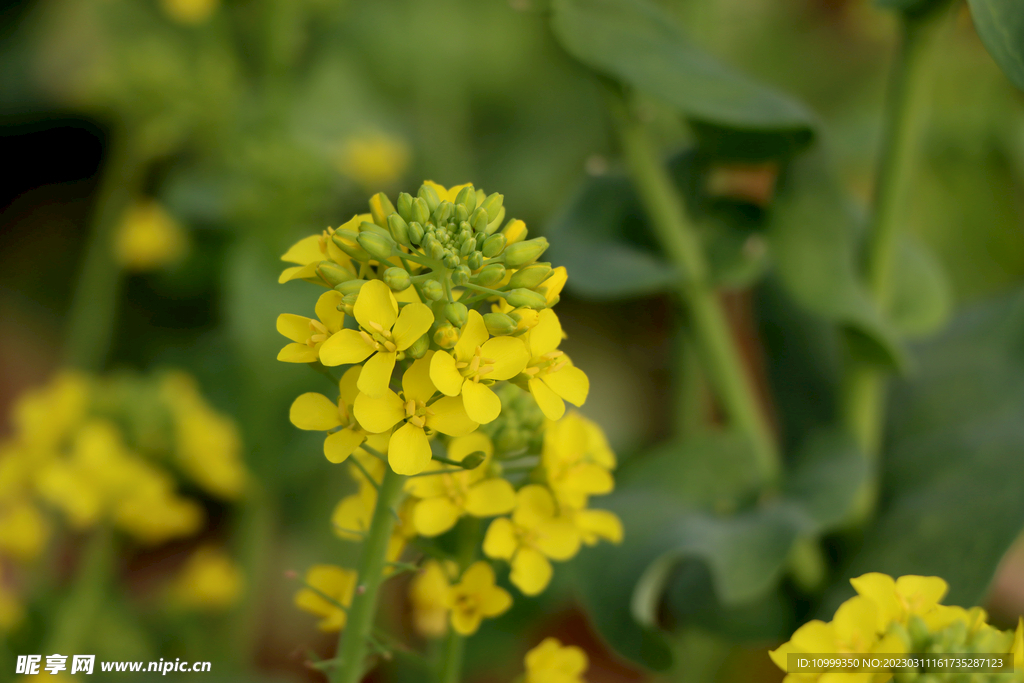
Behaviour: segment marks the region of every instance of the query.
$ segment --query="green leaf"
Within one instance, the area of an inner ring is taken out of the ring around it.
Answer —
[[[725,129],[766,132],[798,137],[803,145],[813,137],[814,118],[802,105],[732,70],[690,43],[669,15],[657,6],[644,0],[554,0],[552,23],[555,35],[571,55],[599,73],[653,95],[676,108],[688,118]]]
[[[889,317],[893,326],[905,338],[921,338],[938,330],[948,322],[952,308],[952,297],[951,288],[944,269],[929,249],[917,239],[902,233],[897,253],[897,260],[894,266],[894,285],[893,300],[890,306]]]
[[[848,519],[856,503],[857,496],[870,473],[870,466],[853,439],[842,430],[833,429],[812,434],[801,447],[787,473],[783,488],[783,504],[790,506],[804,521],[803,533],[818,535],[836,528]]]
[[[968,0],[975,27],[988,51],[1007,77],[1019,88],[1024,89],[1024,6],[1015,0]]]
[[[781,177],[775,201],[767,219],[766,234],[780,281],[795,301],[809,311],[854,331],[863,341],[862,350],[876,361],[898,367],[904,366],[904,354],[891,330],[867,294],[858,271],[855,220],[849,203],[829,166],[821,150],[796,159]]]
[[[1024,290],[975,307],[958,317],[946,335],[917,349],[919,372],[896,386],[892,397],[891,436],[883,459],[881,507],[874,523],[864,532],[862,545],[846,566],[844,577],[853,577],[868,571],[880,571],[895,576],[910,574],[941,576],[951,584],[947,604],[970,606],[981,603],[1000,560],[1024,526],[1024,469],[1021,465],[1024,438]],[[831,590],[829,608],[850,593],[845,580]]]

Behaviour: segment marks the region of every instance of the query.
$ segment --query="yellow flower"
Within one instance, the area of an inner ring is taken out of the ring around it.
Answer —
[[[361,370],[361,366],[355,366],[346,370],[339,383],[339,397],[336,404],[324,395],[313,392],[308,392],[297,397],[290,408],[290,422],[299,429],[315,431],[327,431],[341,427],[336,431],[329,433],[324,442],[324,454],[329,461],[336,464],[344,461],[366,440],[369,433],[361,427],[354,415],[353,408],[358,392],[357,385]]]
[[[524,370],[530,357],[526,345],[518,338],[505,336],[488,339],[488,333],[482,316],[476,311],[471,310],[452,353],[439,352],[434,355],[430,368],[430,378],[440,391],[450,397],[461,396],[467,413],[474,421],[483,424],[491,422],[499,415],[501,408],[500,398],[488,387],[496,381],[511,379]]]
[[[483,618],[497,617],[507,611],[512,605],[511,594],[496,585],[494,571],[488,563],[480,561],[470,566],[464,573],[459,583],[451,587],[449,595],[450,621],[453,629],[461,635],[471,635],[477,631]]]
[[[177,260],[183,255],[187,247],[187,237],[182,227],[155,201],[149,200],[132,204],[124,213],[115,238],[115,251],[117,262],[126,269],[134,271],[146,271],[153,270]]]
[[[0,633],[12,631],[20,622],[24,614],[23,608],[16,595],[8,589],[4,584],[2,575],[0,575]]]
[[[509,482],[499,477],[488,477],[486,461],[477,468],[448,473],[417,477],[406,482],[406,489],[419,499],[413,510],[413,526],[419,534],[430,537],[439,535],[452,528],[462,515],[467,514],[477,517],[487,517],[506,513],[512,510],[516,501],[514,490]],[[448,459],[460,462],[471,453],[483,451],[489,459],[494,449],[488,437],[479,432],[451,440],[448,450]],[[424,471],[451,469],[437,461],[430,461]]]
[[[483,551],[488,557],[510,561],[512,568],[510,579],[525,595],[536,595],[543,591],[550,581],[553,571],[549,559],[561,561],[567,560],[576,555],[580,547],[580,535],[569,520],[557,514],[555,500],[545,487],[537,485],[528,485],[517,491],[516,506],[511,519],[503,517],[494,520],[487,530],[483,544]]]
[[[574,646],[563,646],[557,639],[548,637],[527,653],[525,658],[526,672],[524,683],[584,683],[582,676],[588,666],[588,658],[583,650]]]
[[[452,436],[466,436],[479,426],[467,416],[461,398],[443,397],[431,402],[436,390],[430,379],[429,370],[433,353],[429,352],[414,362],[402,376],[402,396],[388,389],[378,399],[361,392],[355,400],[354,413],[360,424],[370,433],[383,433],[402,423],[392,435],[388,451],[389,464],[396,473],[406,475],[418,474],[426,469],[432,456],[426,429]]]
[[[317,275],[317,268],[322,261],[330,260],[356,277],[351,258],[334,243],[331,238],[335,231],[329,228],[320,234],[306,237],[291,246],[281,258],[282,261],[299,265],[287,268],[280,274],[278,282],[283,283],[296,279],[300,279],[327,287],[330,286]],[[357,230],[360,222],[373,220],[370,214],[359,214],[337,229]]]
[[[554,269],[551,274],[536,290],[544,295],[549,307],[553,306],[558,302],[561,292],[567,281],[567,270],[563,265]]]
[[[610,493],[614,487],[614,481],[610,472],[615,466],[615,458],[602,431],[596,424],[573,412],[558,422],[549,422],[545,431],[541,462],[545,469],[548,482],[559,504],[578,509],[585,508],[589,496]]]
[[[572,365],[570,359],[558,347],[563,337],[562,328],[554,311],[546,309],[538,313],[537,322],[524,336],[529,349],[530,359],[523,373],[529,390],[546,416],[553,420],[559,420],[565,414],[565,400],[577,406],[583,405],[589,392],[589,380],[584,372]]]
[[[89,398],[90,382],[84,375],[71,371],[64,371],[56,374],[47,385],[27,392],[16,400],[12,410],[12,422],[19,442],[31,450],[34,456],[39,456],[41,452],[55,448],[85,419]]]
[[[440,200],[454,203],[461,190],[468,186],[472,186],[472,183],[467,183],[454,186],[447,188],[431,180],[426,180],[423,184],[433,189],[437,194]]]
[[[18,499],[5,503],[0,500],[0,554],[7,555],[22,561],[28,561],[38,557],[49,536],[49,525],[45,517],[33,503],[26,499]]]
[[[320,360],[325,365],[332,366],[366,361],[358,382],[359,391],[373,398],[380,398],[387,392],[398,353],[405,350],[430,329],[435,317],[429,306],[421,303],[408,303],[400,310],[394,295],[383,281],[371,280],[361,287],[353,311],[361,331],[343,329],[329,338],[320,349]]]
[[[623,527],[620,519],[611,511],[596,509],[576,509],[566,506],[562,512],[569,519],[580,535],[580,540],[586,545],[591,546],[595,545],[601,540],[605,540],[615,544],[621,543],[623,536]]]
[[[320,358],[319,353],[325,342],[343,329],[344,313],[337,308],[342,304],[343,294],[331,289],[320,296],[315,307],[315,311],[318,319],[314,319],[287,313],[279,315],[277,322],[277,332],[293,341],[281,349],[276,359],[284,362],[303,363],[317,362]]]
[[[383,186],[389,185],[399,179],[407,170],[411,156],[409,146],[401,139],[379,133],[353,137],[346,140],[337,153],[335,160],[336,166],[339,172],[355,181],[368,190],[373,190]]]
[[[882,573],[869,573],[850,580],[857,593],[873,601],[878,608],[879,626],[882,630],[892,622],[906,623],[910,616],[915,615],[926,618],[934,611],[948,590],[948,585],[942,578],[907,575],[895,579]]]
[[[194,25],[205,22],[213,13],[219,5],[219,0],[161,0],[161,5],[165,13],[173,20],[181,24]]]
[[[201,611],[217,611],[225,609],[235,604],[241,595],[245,582],[241,571],[233,560],[222,549],[209,546],[204,546],[195,551],[186,562],[170,589],[172,599],[184,607]]]
[[[296,606],[321,618],[318,624],[319,630],[327,632],[337,632],[345,626],[347,616],[346,610],[351,603],[357,580],[357,575],[354,571],[331,565],[315,565],[308,570],[305,579],[306,587],[298,591],[295,597]]]
[[[455,571],[454,563],[447,562],[447,567],[436,560],[427,560],[410,583],[409,596],[412,607],[413,626],[420,635],[429,638],[439,638],[447,632],[449,616],[449,605],[450,577]]]
[[[1018,624],[1015,631],[1013,645],[1010,652],[1014,655],[1014,667],[1015,671],[1021,671],[1024,667],[1024,617],[1019,617]]]
[[[373,514],[377,500],[377,490],[363,478],[360,482],[360,488],[358,492],[345,497],[335,506],[331,519],[335,535],[343,539],[357,542],[362,541],[369,532]],[[399,509],[399,519],[390,536],[386,556],[387,562],[396,562],[401,555],[408,539],[415,536],[414,532],[410,533],[411,527],[409,522],[410,510],[406,503]],[[389,574],[393,572],[393,568],[389,566],[384,573]]]

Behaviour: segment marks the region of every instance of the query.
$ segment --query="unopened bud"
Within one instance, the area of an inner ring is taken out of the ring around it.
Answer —
[[[359,244],[366,252],[379,261],[386,261],[394,254],[396,245],[393,239],[389,236],[385,236],[379,233],[367,231],[360,233],[358,240]]]
[[[408,246],[411,244],[409,236],[409,226],[403,217],[396,212],[388,216],[387,221],[391,236],[400,244]]]
[[[505,248],[507,241],[506,235],[499,233],[490,236],[483,242],[482,252],[485,257],[491,258],[501,253]]]
[[[433,335],[434,342],[443,349],[453,349],[458,342],[460,335],[459,330],[454,327],[451,323],[446,322],[437,327]]]
[[[459,463],[462,468],[468,470],[473,470],[480,466],[486,459],[486,453],[483,451],[474,451],[463,458]]]
[[[352,316],[354,315],[354,306],[358,298],[358,293],[351,293],[343,296],[341,305],[337,308],[342,311],[347,315]]]
[[[479,251],[474,251],[468,256],[467,264],[471,271],[477,271],[483,266],[483,254]]]
[[[503,208],[503,195],[496,192],[488,196],[483,202],[481,207],[486,213],[487,219],[487,223],[493,222],[498,216],[499,211]]]
[[[509,313],[509,316],[515,321],[516,325],[515,335],[522,334],[535,326],[539,320],[539,315],[537,311],[529,308],[517,308]]]
[[[399,292],[406,290],[411,284],[410,274],[404,268],[396,267],[390,267],[384,273],[383,280],[392,291]]]
[[[513,244],[524,240],[528,233],[525,223],[521,220],[512,218],[502,231],[505,234],[508,244]]]
[[[369,203],[373,220],[374,223],[383,228],[387,228],[387,216],[396,212],[395,208],[389,199],[383,192],[379,192],[371,198]]]
[[[483,315],[483,319],[487,330],[492,336],[504,336],[509,335],[515,332],[518,324],[510,316],[503,313],[492,312]]]
[[[414,220],[412,216],[413,212],[413,198],[409,193],[403,192],[399,194],[396,207],[399,214],[406,222],[410,222]]]
[[[454,269],[451,275],[452,282],[456,285],[462,286],[468,283],[471,277],[471,273],[468,266],[464,264],[459,264]]]
[[[440,300],[444,295],[444,289],[440,282],[429,278],[418,286],[418,290],[422,298],[433,301]]]
[[[429,212],[433,212],[441,202],[440,198],[433,188],[425,184],[422,184],[418,191],[417,196],[426,202]],[[420,221],[425,223],[425,219]]]
[[[471,213],[476,207],[477,203],[476,190],[471,184],[463,188],[456,197],[455,202],[457,204],[463,205],[467,211]]]
[[[442,310],[444,317],[453,325],[460,328],[468,321],[468,309],[465,304],[458,302],[446,304]]]
[[[467,256],[472,253],[476,251],[476,239],[471,237],[467,240],[463,242],[460,248],[460,256]]]
[[[436,260],[440,260],[444,258],[445,252],[443,245],[435,239],[429,243],[428,249],[430,257]]]
[[[405,352],[407,357],[418,359],[422,357],[429,348],[430,342],[430,335],[425,333],[414,342]]]
[[[412,206],[410,223],[414,221],[423,224],[427,222],[430,216],[432,210],[429,207],[428,203],[421,197],[413,198]]]
[[[482,207],[478,207],[471,215],[468,221],[473,231],[479,233],[486,233],[487,223],[487,214]]]
[[[341,282],[333,288],[344,295],[357,294],[361,288],[368,281],[361,279],[354,279],[349,281]]]
[[[408,236],[411,244],[416,245],[421,244],[424,237],[424,229],[422,224],[414,221],[408,224]]]
[[[370,232],[385,236],[390,237],[390,233],[387,227],[382,227],[370,222],[363,221],[359,224],[358,229],[359,234]]]
[[[547,302],[544,296],[531,290],[522,288],[510,290],[506,296],[506,300],[512,307],[524,307],[535,310],[541,310],[547,308]]]
[[[446,223],[453,213],[454,207],[449,201],[442,201],[432,213],[432,218],[435,224],[440,226]]]
[[[502,206],[498,211],[496,216],[488,221],[486,232],[488,235],[493,234],[500,228],[505,216],[506,212],[505,208]]]
[[[517,288],[521,287],[529,289],[534,289],[548,278],[553,271],[549,264],[539,264],[535,263],[524,267],[516,271],[511,277],[508,284],[509,288]]]
[[[342,250],[347,255],[357,261],[364,262],[371,260],[371,256],[358,244],[336,233],[332,236],[332,240],[338,248]]]
[[[466,206],[462,204],[456,203],[454,206],[453,217],[456,222],[460,223],[468,220],[470,213]]]
[[[547,239],[543,237],[510,244],[505,248],[503,253],[506,266],[510,268],[520,268],[535,261],[549,246]]]
[[[483,286],[490,286],[499,282],[505,277],[506,270],[503,264],[497,263],[492,263],[485,266],[473,277],[473,281],[477,284]]]
[[[332,287],[334,287],[341,283],[354,279],[356,276],[352,271],[332,261],[321,261],[316,270],[322,280]]]
[[[459,266],[460,260],[458,255],[447,250],[442,260],[443,264],[447,268],[453,269]]]

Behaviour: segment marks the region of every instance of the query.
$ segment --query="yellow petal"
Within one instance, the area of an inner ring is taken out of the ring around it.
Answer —
[[[845,601],[837,609],[832,623],[838,639],[844,642],[856,641],[861,642],[870,642],[879,630],[878,608],[872,600],[858,595]]]
[[[480,383],[467,381],[463,384],[462,397],[466,412],[470,419],[481,424],[486,424],[497,418],[501,410],[501,402],[497,395],[488,387]]]
[[[481,606],[481,610],[486,617],[495,617],[500,615],[507,611],[512,605],[512,596],[505,590],[496,586],[492,586],[490,590],[484,594]]]
[[[451,624],[454,631],[464,636],[472,635],[477,631],[482,620],[482,615],[477,611],[467,611],[456,609],[451,611]]]
[[[819,620],[812,620],[797,629],[790,641],[793,646],[804,652],[813,653],[827,653],[836,651],[836,634],[833,625],[825,623]]]
[[[358,379],[363,366],[351,366],[343,375],[339,383],[339,394],[343,403],[348,406],[352,406],[358,394]]]
[[[429,407],[434,414],[426,418],[426,426],[449,436],[464,436],[476,430],[479,424],[470,419],[466,413],[461,397],[443,397],[433,403]]]
[[[489,437],[482,432],[477,431],[468,435],[456,438],[451,441],[448,446],[448,457],[453,460],[460,462],[468,455],[474,452],[483,451],[488,458],[493,454],[493,445]]]
[[[426,537],[431,537],[439,535],[447,531],[453,527],[461,515],[461,510],[452,503],[447,497],[436,497],[419,501],[414,508],[413,517],[413,524],[419,534]]]
[[[874,602],[878,609],[879,628],[883,628],[900,617],[902,610],[899,599],[896,593],[896,585],[893,578],[885,574],[873,572],[849,580],[858,594],[867,598]]]
[[[488,517],[511,512],[517,502],[515,492],[510,483],[502,478],[491,478],[479,482],[470,488],[466,496],[465,508],[468,513],[478,517]]]
[[[542,381],[563,399],[577,406],[583,405],[589,392],[589,379],[583,371],[573,366],[564,366],[559,371],[542,375]]]
[[[303,343],[291,343],[282,348],[277,355],[277,360],[285,362],[302,363],[317,362],[318,350]]]
[[[429,306],[421,303],[411,303],[402,308],[394,327],[392,335],[398,350],[405,350],[430,329],[434,321],[434,315]]]
[[[481,596],[493,589],[495,582],[495,575],[491,565],[483,561],[477,561],[464,571],[458,587],[463,591],[470,594]]]
[[[303,316],[285,313],[278,316],[276,326],[277,331],[291,341],[304,344],[311,334],[310,325],[311,319]]]
[[[318,393],[308,392],[297,397],[291,405],[289,417],[293,425],[304,430],[326,431],[341,424],[337,405],[325,396]]]
[[[447,496],[450,479],[450,475],[435,475],[410,478],[405,483],[405,489],[413,496],[423,499]],[[449,467],[437,461],[432,460],[424,471],[433,471]]]
[[[483,543],[483,551],[489,558],[508,560],[512,558],[518,546],[518,542],[514,526],[508,518],[500,517],[493,520],[487,530]]]
[[[543,293],[549,306],[553,305],[559,296],[567,281],[567,270],[563,265],[554,269],[551,275],[543,282],[541,288],[537,290]]]
[[[579,552],[581,541],[580,533],[574,525],[564,518],[558,518],[537,526],[535,533],[536,537],[534,544],[537,549],[551,559],[562,561],[572,558]],[[621,522],[618,526],[618,539],[621,540]]]
[[[351,428],[347,428],[328,435],[324,443],[324,452],[327,459],[331,462],[337,464],[346,460],[365,439],[363,435]]]
[[[493,370],[486,375],[486,379],[499,380],[507,380],[520,373],[526,366],[530,359],[530,354],[524,342],[516,337],[503,336],[494,338],[484,343],[480,349],[483,356],[494,360]]]
[[[283,270],[279,276],[278,283],[281,284],[298,279],[306,280],[315,279],[322,284],[316,274],[317,261],[306,265],[290,267]]]
[[[363,328],[369,331],[373,330],[372,322],[380,326],[386,331],[390,331],[398,317],[398,305],[389,287],[382,280],[371,280],[361,287],[353,311],[355,318]]]
[[[320,235],[311,235],[297,242],[291,246],[281,258],[282,261],[304,265],[313,262],[319,263],[319,261],[324,260],[324,256],[320,249]]]
[[[462,328],[459,340],[454,349],[456,358],[462,361],[469,360],[474,354],[477,348],[487,341],[489,336],[482,315],[474,310],[470,310],[466,324]]]
[[[528,383],[529,391],[544,414],[548,419],[556,421],[561,419],[565,412],[565,405],[563,400],[546,384],[542,380],[536,379],[530,379]]]
[[[358,389],[363,393],[374,398],[380,397],[388,390],[396,359],[396,353],[392,352],[378,351],[366,361],[357,381]]]
[[[355,330],[343,329],[329,337],[320,347],[319,352],[320,361],[325,365],[330,366],[362,362],[374,352],[374,347],[366,341],[364,337]]]
[[[518,491],[516,498],[516,507],[513,518],[517,525],[528,528],[533,528],[552,519],[555,515],[556,509],[554,498],[546,487],[535,484],[525,486]]]
[[[405,418],[404,404],[397,394],[392,391],[387,391],[383,396],[375,398],[359,393],[354,402],[354,414],[361,427],[370,433],[381,433],[390,429]]]
[[[422,428],[408,423],[400,428],[392,435],[389,447],[388,460],[391,467],[396,473],[403,475],[412,475],[421,473],[426,469],[431,460],[431,451],[429,442]]]
[[[316,315],[332,334],[337,332],[343,328],[344,313],[338,309],[342,302],[343,295],[339,292],[333,289],[323,293],[319,298],[315,306]]]
[[[530,352],[535,358],[556,350],[563,338],[563,332],[559,321],[553,310],[546,309],[539,312],[537,324],[528,333]]]
[[[787,642],[776,649],[768,652],[771,659],[781,670],[788,671],[788,654],[793,653],[799,653],[799,651],[791,642]]]
[[[449,201],[454,202],[454,196],[450,197],[449,190],[442,185],[431,180],[427,180],[422,184],[426,185],[435,191],[441,201]]]
[[[948,590],[948,583],[940,577],[931,577],[908,575],[899,577],[895,582],[896,591],[905,598],[911,613],[920,613],[928,610],[938,603],[946,594]]]
[[[512,562],[512,570],[510,576],[510,581],[526,595],[531,596],[539,595],[549,583],[553,572],[551,564],[541,553],[530,548],[520,548]]]
[[[576,512],[574,521],[583,536],[582,540],[589,545],[595,545],[600,538],[616,544],[621,543],[623,536],[623,528],[621,520],[612,512],[605,510],[587,509]]]
[[[464,379],[457,368],[456,359],[447,352],[441,351],[434,354],[430,363],[429,375],[433,384],[442,393],[450,397],[458,396],[462,389]]]
[[[1014,670],[1020,670],[1024,665],[1024,617],[1019,617],[1018,624],[1015,633],[1013,646],[1011,650],[1014,656]]]
[[[422,358],[415,360],[402,376],[402,387],[406,398],[425,403],[437,392],[430,376],[430,369],[432,365],[432,359],[434,355],[439,355],[432,351],[428,351]]]

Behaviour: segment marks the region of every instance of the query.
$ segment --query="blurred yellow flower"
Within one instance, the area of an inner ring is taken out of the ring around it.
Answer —
[[[369,530],[377,499],[377,489],[361,477],[359,491],[344,498],[336,505],[332,514],[331,521],[335,535],[342,539],[358,542],[362,541]],[[396,562],[401,555],[409,538],[415,537],[415,532],[411,530],[409,519],[410,512],[408,506],[403,505],[399,510],[399,518],[393,529],[389,539],[385,557],[388,562]],[[394,567],[387,567],[385,574],[393,574]]]
[[[601,429],[594,423],[575,412],[571,412],[560,421],[548,423],[545,433],[541,461],[546,473],[547,481],[559,504],[578,509],[585,508],[590,495],[598,495],[611,492],[614,487],[614,480],[610,472],[615,466],[615,457]]]
[[[6,555],[18,560],[27,561],[34,559],[40,554],[49,536],[49,525],[42,513],[32,502],[23,498],[5,502],[0,496],[0,556]]]
[[[342,143],[335,156],[336,169],[343,175],[351,179],[367,190],[373,190],[392,184],[401,178],[408,168],[411,160],[410,148],[402,139],[381,133],[370,133],[349,138]]]
[[[529,390],[545,415],[552,420],[560,420],[565,412],[565,400],[579,407],[585,402],[589,391],[589,380],[585,373],[571,364],[570,359],[558,348],[563,338],[562,326],[553,310],[545,309],[538,313],[537,322],[524,336],[529,351],[530,359],[523,372]]]
[[[905,624],[911,615],[926,617],[934,611],[948,590],[948,585],[942,578],[907,575],[895,579],[882,573],[869,573],[849,580],[858,594],[871,600],[878,608],[879,628],[884,629],[893,621]]]
[[[439,638],[447,632],[449,617],[449,601],[450,578],[456,571],[455,563],[448,562],[444,565],[439,561],[431,559],[425,562],[410,584],[409,596],[412,607],[413,626],[420,635],[429,638]]]
[[[278,280],[279,284],[293,280],[300,279],[327,287],[331,286],[317,275],[317,270],[323,261],[331,261],[336,266],[343,269],[347,276],[355,277],[352,260],[332,240],[335,230],[329,228],[318,235],[312,235],[302,239],[291,246],[281,258],[282,261],[299,265],[286,268],[280,275]],[[355,216],[349,221],[337,229],[350,229],[357,230],[359,224],[372,218],[370,214],[361,214]]]
[[[343,296],[339,291],[329,290],[320,296],[315,307],[317,319],[287,313],[277,316],[277,331],[292,341],[278,352],[277,360],[285,362],[300,363],[317,362],[323,343],[343,329],[344,313],[339,309]]]
[[[566,506],[563,510],[563,514],[567,517],[580,535],[581,542],[589,546],[596,545],[601,539],[616,544],[621,543],[623,536],[623,528],[621,520],[611,511],[596,509],[577,509]]]
[[[512,605],[511,594],[496,585],[494,571],[488,563],[479,561],[467,568],[458,584],[451,587],[449,594],[450,621],[453,629],[461,635],[471,635],[477,631],[483,618],[497,617],[507,611]]]
[[[127,270],[140,272],[154,270],[178,260],[184,255],[188,242],[187,234],[178,222],[174,220],[158,202],[150,200],[136,202],[127,208],[118,227],[115,239],[115,255],[118,263]]]
[[[16,400],[12,409],[12,421],[18,442],[31,451],[34,457],[45,455],[44,451],[55,448],[85,419],[89,400],[90,383],[86,375],[73,371],[60,371],[46,385],[28,390]]]
[[[324,454],[329,461],[336,464],[345,461],[367,438],[369,433],[361,427],[354,414],[354,404],[358,393],[357,384],[362,370],[362,366],[353,366],[346,371],[339,382],[339,397],[336,403],[320,393],[308,392],[297,397],[290,408],[290,420],[298,429],[329,432],[324,441]],[[387,445],[383,450],[387,453]]]
[[[20,622],[23,617],[24,612],[21,604],[14,593],[8,589],[4,582],[2,573],[0,573],[0,633],[2,633],[13,630]]]
[[[219,0],[160,0],[161,6],[169,18],[181,24],[194,25],[206,22],[220,4]]]
[[[585,683],[582,677],[589,664],[586,652],[575,646],[564,646],[557,639],[548,637],[528,652],[525,658],[526,673],[524,683]]]
[[[204,546],[192,553],[170,588],[171,598],[181,606],[199,611],[218,611],[226,609],[235,604],[241,596],[245,582],[241,571],[237,565],[222,548]]]
[[[345,626],[347,615],[346,610],[351,603],[358,575],[354,571],[331,565],[315,565],[307,571],[305,579],[306,587],[298,591],[295,597],[296,606],[321,618],[317,626],[321,631],[332,632],[341,630]]]

